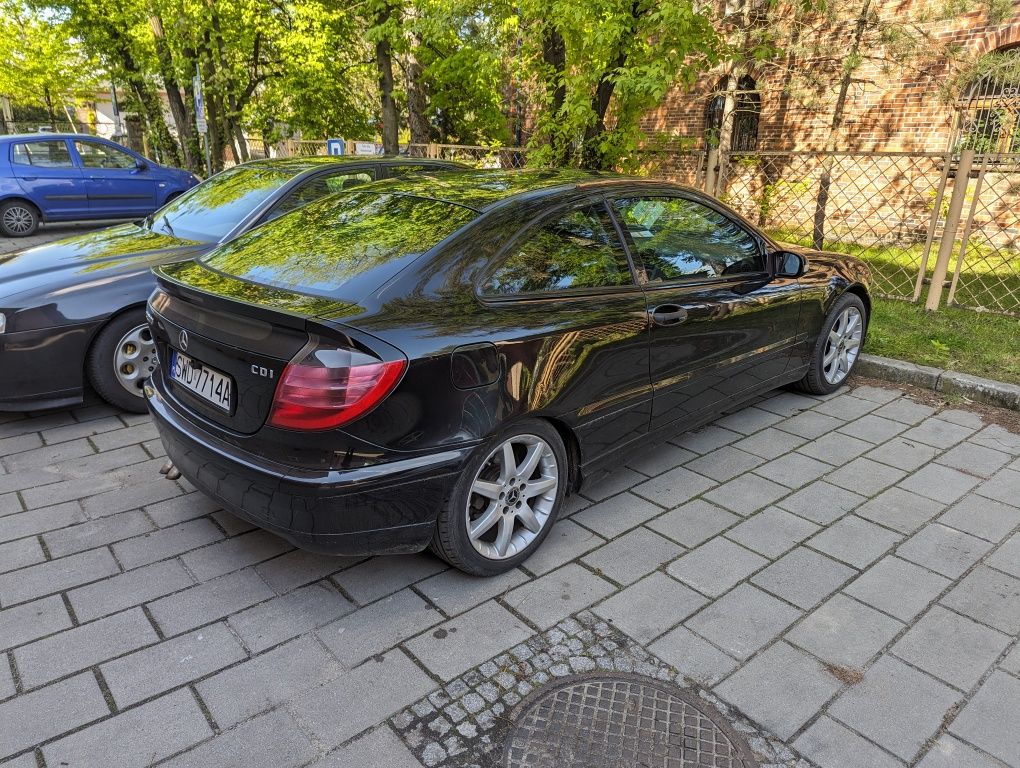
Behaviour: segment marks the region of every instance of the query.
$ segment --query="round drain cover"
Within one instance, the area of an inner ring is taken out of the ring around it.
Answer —
[[[752,768],[756,767],[745,741],[707,704],[677,688],[644,677],[618,674],[605,676],[580,676],[563,679],[536,692],[518,706],[514,726],[507,739],[504,765],[508,768],[634,768],[639,765],[659,768],[692,768],[706,766],[717,768]]]

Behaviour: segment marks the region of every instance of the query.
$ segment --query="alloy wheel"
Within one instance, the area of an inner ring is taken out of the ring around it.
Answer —
[[[35,218],[31,210],[23,206],[17,205],[12,205],[7,207],[3,214],[3,225],[8,232],[19,234],[25,234],[29,232],[33,229]]]
[[[535,435],[525,434],[511,437],[495,448],[482,464],[471,485],[465,515],[468,537],[475,550],[487,559],[502,560],[517,555],[534,542],[548,522],[556,501],[559,479],[556,457],[550,445]]]
[[[148,325],[140,325],[131,329],[120,339],[115,350],[113,362],[114,371],[118,381],[127,391],[141,398],[144,381],[151,375],[156,363],[155,344]]]
[[[863,338],[864,323],[862,314],[857,307],[849,306],[841,312],[829,332],[823,357],[822,366],[824,377],[829,384],[840,384],[847,376],[858,356]]]

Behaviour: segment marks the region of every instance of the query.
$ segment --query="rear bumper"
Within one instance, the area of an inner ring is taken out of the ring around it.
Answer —
[[[83,396],[83,370],[85,349],[95,329],[95,324],[86,324],[0,334],[0,411],[33,411],[81,404]]]
[[[232,513],[256,525],[276,533],[302,549],[329,554],[354,555],[421,551],[428,545],[433,533],[436,517],[449,494],[470,451],[469,447],[351,470],[314,470],[306,472],[247,454],[200,429],[184,417],[156,384],[147,400],[168,455],[185,478]]]

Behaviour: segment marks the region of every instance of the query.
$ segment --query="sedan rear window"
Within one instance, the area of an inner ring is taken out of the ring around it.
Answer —
[[[407,195],[352,192],[329,197],[282,216],[211,252],[202,261],[208,268],[251,282],[304,293],[336,297],[341,288],[348,287],[347,298],[354,282],[368,290],[375,288],[417,257],[472,220],[477,214],[473,210],[447,202]]]
[[[173,200],[149,218],[150,226],[178,238],[203,242],[214,242],[222,238],[237,226],[240,221],[293,177],[296,172],[259,165],[240,165],[220,172]]]

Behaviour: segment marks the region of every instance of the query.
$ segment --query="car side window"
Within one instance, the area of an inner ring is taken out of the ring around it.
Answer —
[[[632,284],[632,277],[624,250],[605,208],[600,203],[559,212],[536,225],[511,247],[500,264],[483,285],[483,294],[495,296],[583,288],[594,288]]]
[[[725,215],[693,200],[676,197],[629,197],[615,200],[612,204],[622,224],[629,234],[649,282],[668,282],[687,279],[699,279],[765,271],[764,254],[756,238]]]
[[[105,145],[94,142],[84,141],[75,141],[75,147],[85,168],[127,169],[136,167],[136,158],[124,151]]]
[[[21,142],[13,144],[12,162],[16,164],[50,168],[69,168],[74,166],[66,144],[63,140],[53,140],[51,141],[41,141]]]
[[[374,180],[372,174],[366,171],[347,172],[318,176],[303,183],[289,193],[272,211],[266,220],[271,220],[321,198],[335,193],[343,191]]]

